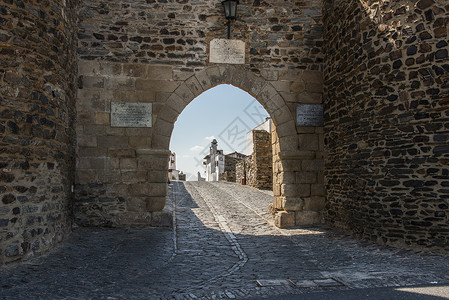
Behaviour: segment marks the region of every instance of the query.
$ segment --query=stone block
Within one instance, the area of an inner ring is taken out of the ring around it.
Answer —
[[[312,93],[323,93],[324,88],[322,83],[317,83],[307,82],[305,91]]]
[[[279,92],[280,96],[283,98],[285,102],[290,103],[295,103],[296,105],[296,93],[286,92]]]
[[[279,72],[276,70],[270,70],[265,69],[261,70],[261,75],[265,80],[270,81],[277,81],[279,77]]]
[[[106,153],[105,149],[101,148],[93,147],[78,147],[77,151],[78,157],[99,157],[106,156]]]
[[[97,137],[95,136],[88,136],[84,135],[82,136],[78,136],[77,139],[77,145],[80,147],[97,147]]]
[[[108,169],[108,173],[111,170],[116,170],[120,171],[120,159],[118,158],[113,158],[107,157],[106,160],[106,168]]]
[[[319,149],[319,135],[315,134],[299,134],[298,137],[299,149],[302,150],[306,150],[306,151],[310,150],[314,151]]]
[[[101,65],[100,66],[99,70],[101,75],[110,76],[120,76],[122,73],[123,64],[122,63],[106,62],[103,61],[99,63]]]
[[[147,91],[125,90],[114,90],[114,95],[110,98],[115,100],[116,101],[121,102],[143,102],[141,103],[155,102],[156,100],[156,92],[152,91]]]
[[[153,157],[149,156],[147,157],[139,157],[138,160],[138,168],[141,170],[148,170],[155,171],[153,170],[163,171],[167,171],[168,173],[168,158]]]
[[[304,203],[303,209],[306,211],[313,211],[317,212],[326,210],[325,209],[326,201],[325,202],[325,197],[315,196],[311,196],[313,197],[305,198],[304,199],[303,205]]]
[[[287,228],[294,227],[295,225],[295,214],[294,212],[280,211],[275,214],[275,226],[276,226],[280,228]]]
[[[126,204],[128,211],[133,212],[142,212],[147,211],[146,206],[146,200],[145,198],[135,197],[131,197],[126,200]]]
[[[129,143],[130,147],[135,148],[150,148],[151,146],[151,138],[146,136],[130,136],[129,139]]]
[[[302,78],[303,70],[292,70],[289,69],[285,70],[279,71],[279,76],[278,80],[282,80],[293,81],[297,80],[300,78]]]
[[[121,182],[126,183],[137,183],[146,182],[147,176],[147,171],[143,170],[132,170],[128,171],[124,170],[125,171],[121,171]]]
[[[126,158],[132,158],[136,157],[136,153],[134,149],[109,149],[108,152],[109,157]]]
[[[163,171],[151,170],[153,171],[148,171],[147,176],[148,182],[153,183],[167,183],[168,179],[168,175],[167,171]]]
[[[180,82],[164,80],[141,79],[139,79],[141,78],[137,79],[136,78],[135,86],[137,90],[141,90],[157,92],[171,92],[175,91],[178,87]],[[151,78],[156,78],[160,79],[157,77],[153,77]]]
[[[309,197],[311,192],[311,189],[310,184],[282,184],[281,187],[281,195],[287,197]]]
[[[324,184],[312,184],[311,187],[311,195],[314,196],[325,196],[326,194],[325,188]]]
[[[298,147],[298,140],[297,135],[289,135],[291,136],[287,136],[279,137],[279,142],[280,150],[283,152],[297,152],[299,148]]]
[[[110,148],[116,148],[114,149],[121,148],[128,148],[128,137],[118,136],[102,136],[97,138],[98,145],[99,147]]]
[[[152,143],[152,147],[156,149],[168,149],[170,141],[170,136],[156,134],[153,138]]]
[[[109,125],[110,123],[110,113],[108,112],[96,112],[95,115],[95,124],[105,125]]]
[[[151,136],[153,131],[153,128],[143,127],[141,128],[125,128],[125,135],[129,137],[136,136],[138,137],[143,136]]]
[[[316,127],[311,127],[297,126],[296,129],[297,133],[300,134],[312,134],[316,132]]]
[[[180,96],[175,93],[172,93],[169,98],[165,101],[165,105],[170,107],[177,112],[180,113],[183,111],[187,104]]]
[[[148,197],[145,199],[146,203],[146,210],[150,212],[160,211],[163,210],[164,207],[166,202],[166,197]]]
[[[281,162],[283,167],[284,168],[282,168],[284,172],[291,172],[300,171],[301,169],[301,162],[300,160],[292,159],[283,159]]]
[[[290,88],[290,92],[295,93],[301,93],[305,91],[306,87],[305,83],[302,81],[295,81],[291,83]]]
[[[320,159],[315,159],[317,160],[304,160],[301,162],[302,170],[305,171],[323,171],[324,169],[324,161]]]
[[[277,126],[289,121],[294,120],[293,116],[294,116],[286,104],[277,110],[271,114],[270,114]]]
[[[187,103],[194,99],[195,97],[195,95],[191,90],[188,85],[184,83],[185,84],[180,85],[174,92],[176,95],[180,97],[183,101]]]
[[[269,83],[275,88],[277,92],[289,92],[291,91],[290,88],[292,84],[292,82],[288,81],[274,81]]]
[[[296,179],[295,172],[282,172],[278,174],[278,182],[281,183],[288,184],[292,184],[296,182]]]
[[[148,68],[147,74],[147,78],[153,79],[157,78],[159,80],[172,80],[173,78],[173,68],[170,66],[157,66],[149,65]]]
[[[100,124],[85,124],[83,130],[83,135],[86,136],[97,136],[95,137],[103,136],[106,134],[105,129],[110,126]]]
[[[123,64],[122,69],[122,75],[129,77],[141,77],[143,78],[147,76],[147,66],[143,64]]]
[[[274,196],[281,196],[281,185],[279,184],[273,184],[273,192]]]
[[[164,110],[158,118],[156,126],[154,127],[156,131],[157,135],[162,135],[167,137],[170,138],[174,127],[174,122],[179,114],[170,108],[166,108],[168,109],[164,109]],[[171,119],[169,118],[173,118],[175,119],[172,121],[166,119]],[[157,148],[166,148],[164,147],[154,147]]]
[[[121,158],[120,161],[120,169],[123,170],[133,170],[137,169],[137,159],[135,158]]]
[[[277,95],[279,96],[279,95],[275,88],[270,84],[266,84],[261,91],[257,94],[257,98],[259,99],[268,106],[268,102]],[[274,107],[276,109],[280,106],[278,105]],[[273,111],[275,110],[271,110],[271,109],[269,110]],[[268,111],[269,108],[267,108]]]
[[[77,168],[80,169],[104,169],[105,165],[105,159],[103,158],[80,158],[77,162]]]
[[[131,196],[136,197],[147,197],[152,195],[152,188],[151,184],[147,183],[136,183],[128,186],[128,192]]]
[[[207,76],[206,72],[203,71],[196,74],[194,73],[196,72],[189,71],[177,70],[173,70],[173,79],[177,81],[184,81],[191,77],[192,76],[198,76],[198,74],[204,74]]]
[[[300,198],[296,197],[285,197],[283,200],[282,207],[284,210],[291,211],[299,211],[303,210],[304,204],[304,200]]]
[[[192,76],[192,77],[186,80],[185,82],[195,97],[202,93],[204,90],[203,88],[195,76]],[[193,98],[191,99],[186,99],[188,104],[189,100],[193,100]]]
[[[304,70],[302,75],[301,77],[304,81],[308,83],[323,84],[323,72],[319,71],[309,70]]]
[[[95,183],[97,180],[96,172],[92,170],[84,170],[78,169],[75,175],[75,183],[78,184],[86,184]]]
[[[295,212],[295,224],[298,226],[305,226],[319,224],[323,223],[322,219],[322,215],[320,212],[310,211],[297,211],[299,212]]]
[[[277,126],[277,130],[278,137],[291,136],[295,136],[297,135],[296,128],[296,124],[294,120],[291,120],[289,121]]]
[[[297,183],[306,184],[313,184],[318,183],[317,174],[317,172],[313,171],[298,171],[300,172],[296,172],[296,181]]]
[[[132,91],[135,90],[135,81],[137,81],[133,78],[115,77],[105,78],[105,88],[109,90],[119,90],[123,91],[124,90],[128,90]]]
[[[104,77],[94,76],[83,76],[82,79],[82,83],[83,89],[103,89],[105,86],[105,79]]]
[[[302,104],[319,104],[323,103],[323,94],[320,92],[316,93],[310,92],[303,92],[296,94],[296,102]]]
[[[100,74],[100,66],[99,62],[95,61],[92,61],[78,60],[78,65],[77,63],[78,69],[78,74],[81,75],[87,76],[98,75]]]

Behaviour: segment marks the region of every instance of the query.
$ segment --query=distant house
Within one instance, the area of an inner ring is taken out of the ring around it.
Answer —
[[[224,155],[223,150],[218,150],[217,148],[218,142],[214,139],[211,143],[209,155],[205,156],[203,164],[206,166],[206,181],[228,181],[235,182],[236,163],[246,157],[245,155],[237,152],[232,153]]]
[[[176,155],[173,151],[170,155],[168,169],[168,178],[171,180],[179,180],[179,170],[177,170],[176,165]]]
[[[206,176],[205,180],[208,181],[219,181],[220,176],[224,171],[224,159],[223,150],[218,150],[217,147],[218,143],[216,139],[214,139],[211,143],[210,150],[210,154],[204,157],[205,162],[204,160],[203,164],[206,166]]]

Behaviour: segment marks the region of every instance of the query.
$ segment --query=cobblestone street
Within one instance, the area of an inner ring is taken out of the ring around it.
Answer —
[[[188,182],[173,182],[169,190],[168,204],[174,208],[174,229],[149,228],[139,229],[118,229],[76,228],[71,239],[49,255],[32,260],[17,267],[8,267],[0,271],[0,299],[198,299],[269,297],[284,294],[301,294],[316,291],[342,290],[379,287],[428,285],[449,283],[449,261],[446,257],[377,246],[369,243],[357,241],[347,236],[325,228],[279,229],[273,226],[268,207],[272,200],[272,193],[228,183]]]

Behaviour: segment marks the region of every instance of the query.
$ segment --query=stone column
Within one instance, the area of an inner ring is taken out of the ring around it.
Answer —
[[[309,225],[322,223],[323,219],[323,213],[325,206],[325,196],[323,182],[323,172],[324,166],[322,156],[322,152],[318,151],[320,149],[312,150],[280,151],[279,141],[274,124],[273,126],[272,138],[273,142],[273,181],[274,203],[271,211],[275,214],[275,223],[277,227],[285,228],[300,225]],[[316,140],[319,141],[319,134],[316,134]],[[301,141],[302,134],[299,135]]]

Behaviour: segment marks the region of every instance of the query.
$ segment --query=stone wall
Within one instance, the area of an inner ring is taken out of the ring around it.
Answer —
[[[237,20],[232,24],[232,38],[245,41],[246,61],[241,65],[213,64],[208,61],[209,43],[212,39],[226,37],[227,28],[221,1],[157,1],[139,0],[126,2],[113,0],[108,2],[82,1],[79,12],[78,55],[79,60],[78,121],[77,126],[78,148],[76,197],[75,206],[76,220],[81,224],[115,226],[134,224],[153,224],[154,212],[164,208],[166,192],[166,164],[171,133],[176,119],[189,102],[206,90],[223,83],[232,84],[248,92],[262,103],[279,129],[280,148],[300,165],[299,145],[305,138],[296,131],[295,120],[296,103],[321,103],[323,86],[321,69],[323,61],[322,44],[321,1],[296,2],[276,0],[264,1],[240,1]],[[110,126],[110,102],[144,102],[153,104],[153,128],[114,128]],[[277,201],[279,210],[284,210],[283,201]],[[296,182],[285,182],[290,187],[296,186]]]
[[[236,164],[242,160],[228,155],[223,156],[225,160],[224,164],[225,163],[224,171],[220,176],[220,181],[235,182],[236,182]]]
[[[72,219],[71,214],[71,187],[74,182],[74,137],[76,65],[76,54],[75,35],[76,31],[75,0],[59,1],[18,1],[4,0],[0,5],[0,55],[1,59],[0,76],[0,243],[0,265],[42,254],[66,238],[70,232]]]
[[[260,189],[272,189],[273,185],[272,180],[273,171],[272,170],[272,154],[271,137],[271,133],[263,130],[253,130],[253,152],[251,156],[246,159],[246,184],[252,187]]]
[[[449,247],[449,145],[449,98],[448,23],[449,6],[446,1],[421,0],[417,1],[381,1],[331,0],[326,2],[325,33],[326,37],[325,92],[326,114],[326,184],[328,195],[327,220],[334,225],[351,231],[359,235],[381,243],[429,247]]]

